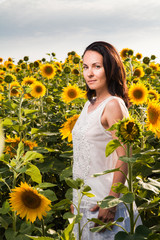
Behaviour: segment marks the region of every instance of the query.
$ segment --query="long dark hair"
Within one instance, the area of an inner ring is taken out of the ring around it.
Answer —
[[[85,50],[83,55],[89,50],[95,51],[99,53],[103,56],[103,64],[105,71],[107,81],[107,85],[109,93],[114,96],[117,96],[123,99],[127,107],[128,107],[129,103],[128,102],[128,98],[126,80],[126,75],[124,67],[122,61],[118,52],[115,48],[115,47],[110,44],[106,42],[100,41],[96,41],[98,42],[94,42],[88,46]],[[93,103],[93,99],[96,95],[96,91],[89,88],[87,84],[86,83],[87,90],[87,94],[88,100],[92,103]]]

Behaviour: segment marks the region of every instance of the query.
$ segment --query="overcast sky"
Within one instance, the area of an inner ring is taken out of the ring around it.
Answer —
[[[106,41],[114,45],[119,51],[123,48],[127,47],[133,49],[135,53],[139,52],[146,56],[150,56],[154,53],[160,60],[160,1],[156,0],[71,0],[0,0],[0,57],[4,58],[13,57],[16,61],[25,56],[29,56],[31,61],[47,57],[46,53],[55,52],[58,60],[64,60],[68,52],[74,50],[81,56],[83,51],[87,45],[94,41],[101,40]]]

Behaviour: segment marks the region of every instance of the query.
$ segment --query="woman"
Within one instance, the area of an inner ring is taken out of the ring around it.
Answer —
[[[126,208],[121,204],[116,207],[118,208],[102,209],[97,205],[97,201],[102,200],[109,195],[119,198],[119,194],[112,191],[111,188],[112,184],[119,182],[124,184],[126,179],[121,172],[110,173],[96,178],[91,177],[93,174],[102,172],[106,170],[117,168],[119,167],[126,175],[128,173],[127,164],[119,160],[118,157],[125,155],[124,148],[120,147],[108,157],[105,156],[105,149],[107,144],[110,140],[115,139],[115,132],[107,131],[115,122],[129,116],[127,108],[128,106],[126,79],[124,67],[119,55],[115,48],[111,44],[104,42],[95,42],[87,47],[83,55],[83,73],[86,83],[88,100],[85,105],[78,120],[77,121],[72,132],[74,161],[73,166],[73,179],[80,178],[84,179],[85,184],[90,186],[95,197],[91,198],[84,196],[81,203],[81,213],[83,213],[83,217],[81,223],[81,227],[88,221],[86,219],[97,218],[104,222],[113,221],[119,217],[124,217],[123,225],[129,232],[129,218]],[[90,221],[84,228],[82,238],[84,240],[91,240],[114,239],[115,233],[121,230],[115,226],[113,227],[113,231],[106,230],[105,232],[95,233],[90,232],[89,228],[94,227],[94,223]],[[73,197],[74,204],[77,204],[77,196],[74,190]],[[78,237],[78,231],[75,226],[75,233]]]

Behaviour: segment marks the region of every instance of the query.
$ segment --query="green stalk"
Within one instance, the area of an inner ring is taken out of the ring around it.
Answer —
[[[128,167],[129,183],[129,191],[133,193],[133,185],[132,181],[133,183],[132,168],[132,163],[130,162],[128,163]],[[133,234],[134,232],[134,214],[133,207],[133,203],[134,202],[130,203],[130,233]],[[127,156],[128,158],[132,157],[130,155],[130,144],[127,144]]]
[[[45,234],[44,223],[44,219],[42,218],[41,222],[42,226],[42,235],[44,238]]]

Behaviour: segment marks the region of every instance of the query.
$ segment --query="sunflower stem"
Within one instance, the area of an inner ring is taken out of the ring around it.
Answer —
[[[12,214],[13,222],[13,231],[16,232],[16,214],[15,210]]]
[[[130,162],[129,161],[128,166],[129,182],[129,190],[132,194],[133,192],[133,185],[132,180],[133,182],[132,169],[132,163]],[[133,234],[134,232],[134,216],[133,207],[133,203],[134,202],[130,203],[130,233]],[[130,144],[127,144],[127,157],[129,158],[131,157],[130,148]]]
[[[45,234],[44,221],[43,217],[41,221],[42,227],[42,235],[44,238]]]

